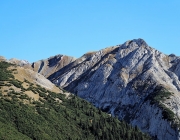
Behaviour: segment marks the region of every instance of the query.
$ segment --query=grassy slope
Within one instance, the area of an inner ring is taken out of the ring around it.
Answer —
[[[0,62],[0,127],[3,129],[0,129],[0,139],[24,139],[53,140],[60,139],[64,140],[67,139],[71,140],[86,139],[93,140],[97,139],[106,140],[112,140],[116,139],[131,140],[135,139],[138,140],[150,139],[148,136],[142,133],[136,128],[134,128],[124,122],[122,122],[115,118],[110,117],[109,115],[97,109],[89,103],[73,95],[66,96],[63,92],[61,93],[56,93],[29,82],[28,80],[21,81],[15,80],[12,73],[17,73],[15,69],[8,70],[10,64],[4,62]],[[38,100],[34,100],[32,97],[28,96],[27,91],[30,91],[34,93],[34,95],[38,95]],[[25,89],[23,85],[29,85]]]

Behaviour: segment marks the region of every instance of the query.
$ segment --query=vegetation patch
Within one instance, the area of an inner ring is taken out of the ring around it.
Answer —
[[[0,63],[0,81],[6,81],[10,79],[10,78],[14,78],[13,74],[12,76],[12,71],[8,70],[7,68],[13,65],[11,64],[3,61],[1,62]]]
[[[15,86],[15,87],[19,88],[24,89],[22,85],[22,82],[21,82],[17,80],[12,80],[9,82]]]
[[[33,105],[25,104],[22,101],[28,97],[22,93],[19,97],[17,94],[10,93],[7,98],[1,95],[0,102],[0,125],[7,126],[8,127],[0,130],[0,139],[6,137],[6,139],[10,139],[13,137],[18,138],[22,136],[26,139],[38,139],[36,140],[45,139],[49,140],[56,139],[67,139],[74,140],[79,139],[96,140],[104,140],[125,139],[130,140],[132,139],[147,140],[151,138],[147,135],[142,133],[140,130],[129,125],[123,121],[120,121],[116,118],[111,117],[107,114],[97,109],[89,103],[71,94],[71,99],[65,99],[65,96],[62,94],[57,94],[47,91],[50,93],[44,97],[39,101],[34,101],[28,100]],[[55,102],[55,98],[63,99],[62,104]],[[7,138],[5,129],[11,130],[12,131]]]
[[[163,104],[163,103],[166,99],[170,99],[170,97],[171,97],[173,93],[170,92],[163,88],[164,87],[159,86],[155,88],[155,91],[148,96],[145,101],[148,100],[152,101],[151,102],[151,104],[157,104],[162,110],[163,119],[167,119],[169,121],[173,122],[175,119],[175,115],[173,111],[172,111]]]

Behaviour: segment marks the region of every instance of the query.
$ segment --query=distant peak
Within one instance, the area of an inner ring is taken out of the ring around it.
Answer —
[[[145,46],[143,47],[148,47],[148,44],[142,39],[135,39],[127,41],[121,46],[122,49],[131,48]]]
[[[139,39],[135,39],[131,41],[136,42],[137,45],[138,43],[138,46],[143,46],[141,45],[148,46],[148,44],[142,39],[140,37]]]
[[[175,54],[171,54],[168,56],[172,57],[176,57],[176,55]]]

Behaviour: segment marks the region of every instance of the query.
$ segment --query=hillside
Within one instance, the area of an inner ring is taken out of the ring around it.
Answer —
[[[160,140],[173,140],[180,139],[179,131],[180,109],[180,57],[173,55],[166,55],[151,47],[142,39],[135,39],[125,42],[124,44],[106,48],[96,52],[86,54],[49,76],[48,79],[58,86],[92,103],[98,108],[111,114],[121,120],[125,120],[134,126],[138,126],[143,132],[146,132]]]
[[[130,140],[134,139],[139,140],[147,140],[151,138],[144,134],[136,127],[133,127],[124,122],[112,117],[109,115],[96,108],[92,105],[84,100],[79,98],[76,96],[58,88],[49,81],[43,76],[35,72],[16,65],[1,61],[0,64],[0,132],[0,139],[8,140],[15,139],[19,140],[22,139],[35,139],[39,140],[41,139],[45,140],[66,139],[72,140],[83,139],[93,140],[97,139],[102,140],[112,140],[117,139]]]

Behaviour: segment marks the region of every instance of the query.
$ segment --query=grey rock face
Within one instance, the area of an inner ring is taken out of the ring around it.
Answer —
[[[163,117],[163,109],[156,104],[151,104],[151,100],[147,98],[155,91],[158,85],[173,93],[170,98],[161,103],[174,112],[176,118],[180,119],[180,58],[173,55],[166,55],[148,46],[144,40],[140,39],[136,39],[134,40],[128,41],[123,44],[101,50],[96,52],[85,54],[85,55],[59,70],[48,77],[55,84],[89,101],[98,107],[107,112],[117,116],[120,119],[124,119],[134,126],[137,125],[142,131],[147,132],[159,140],[173,140],[180,139],[179,133],[176,128],[172,128],[172,123]]]

